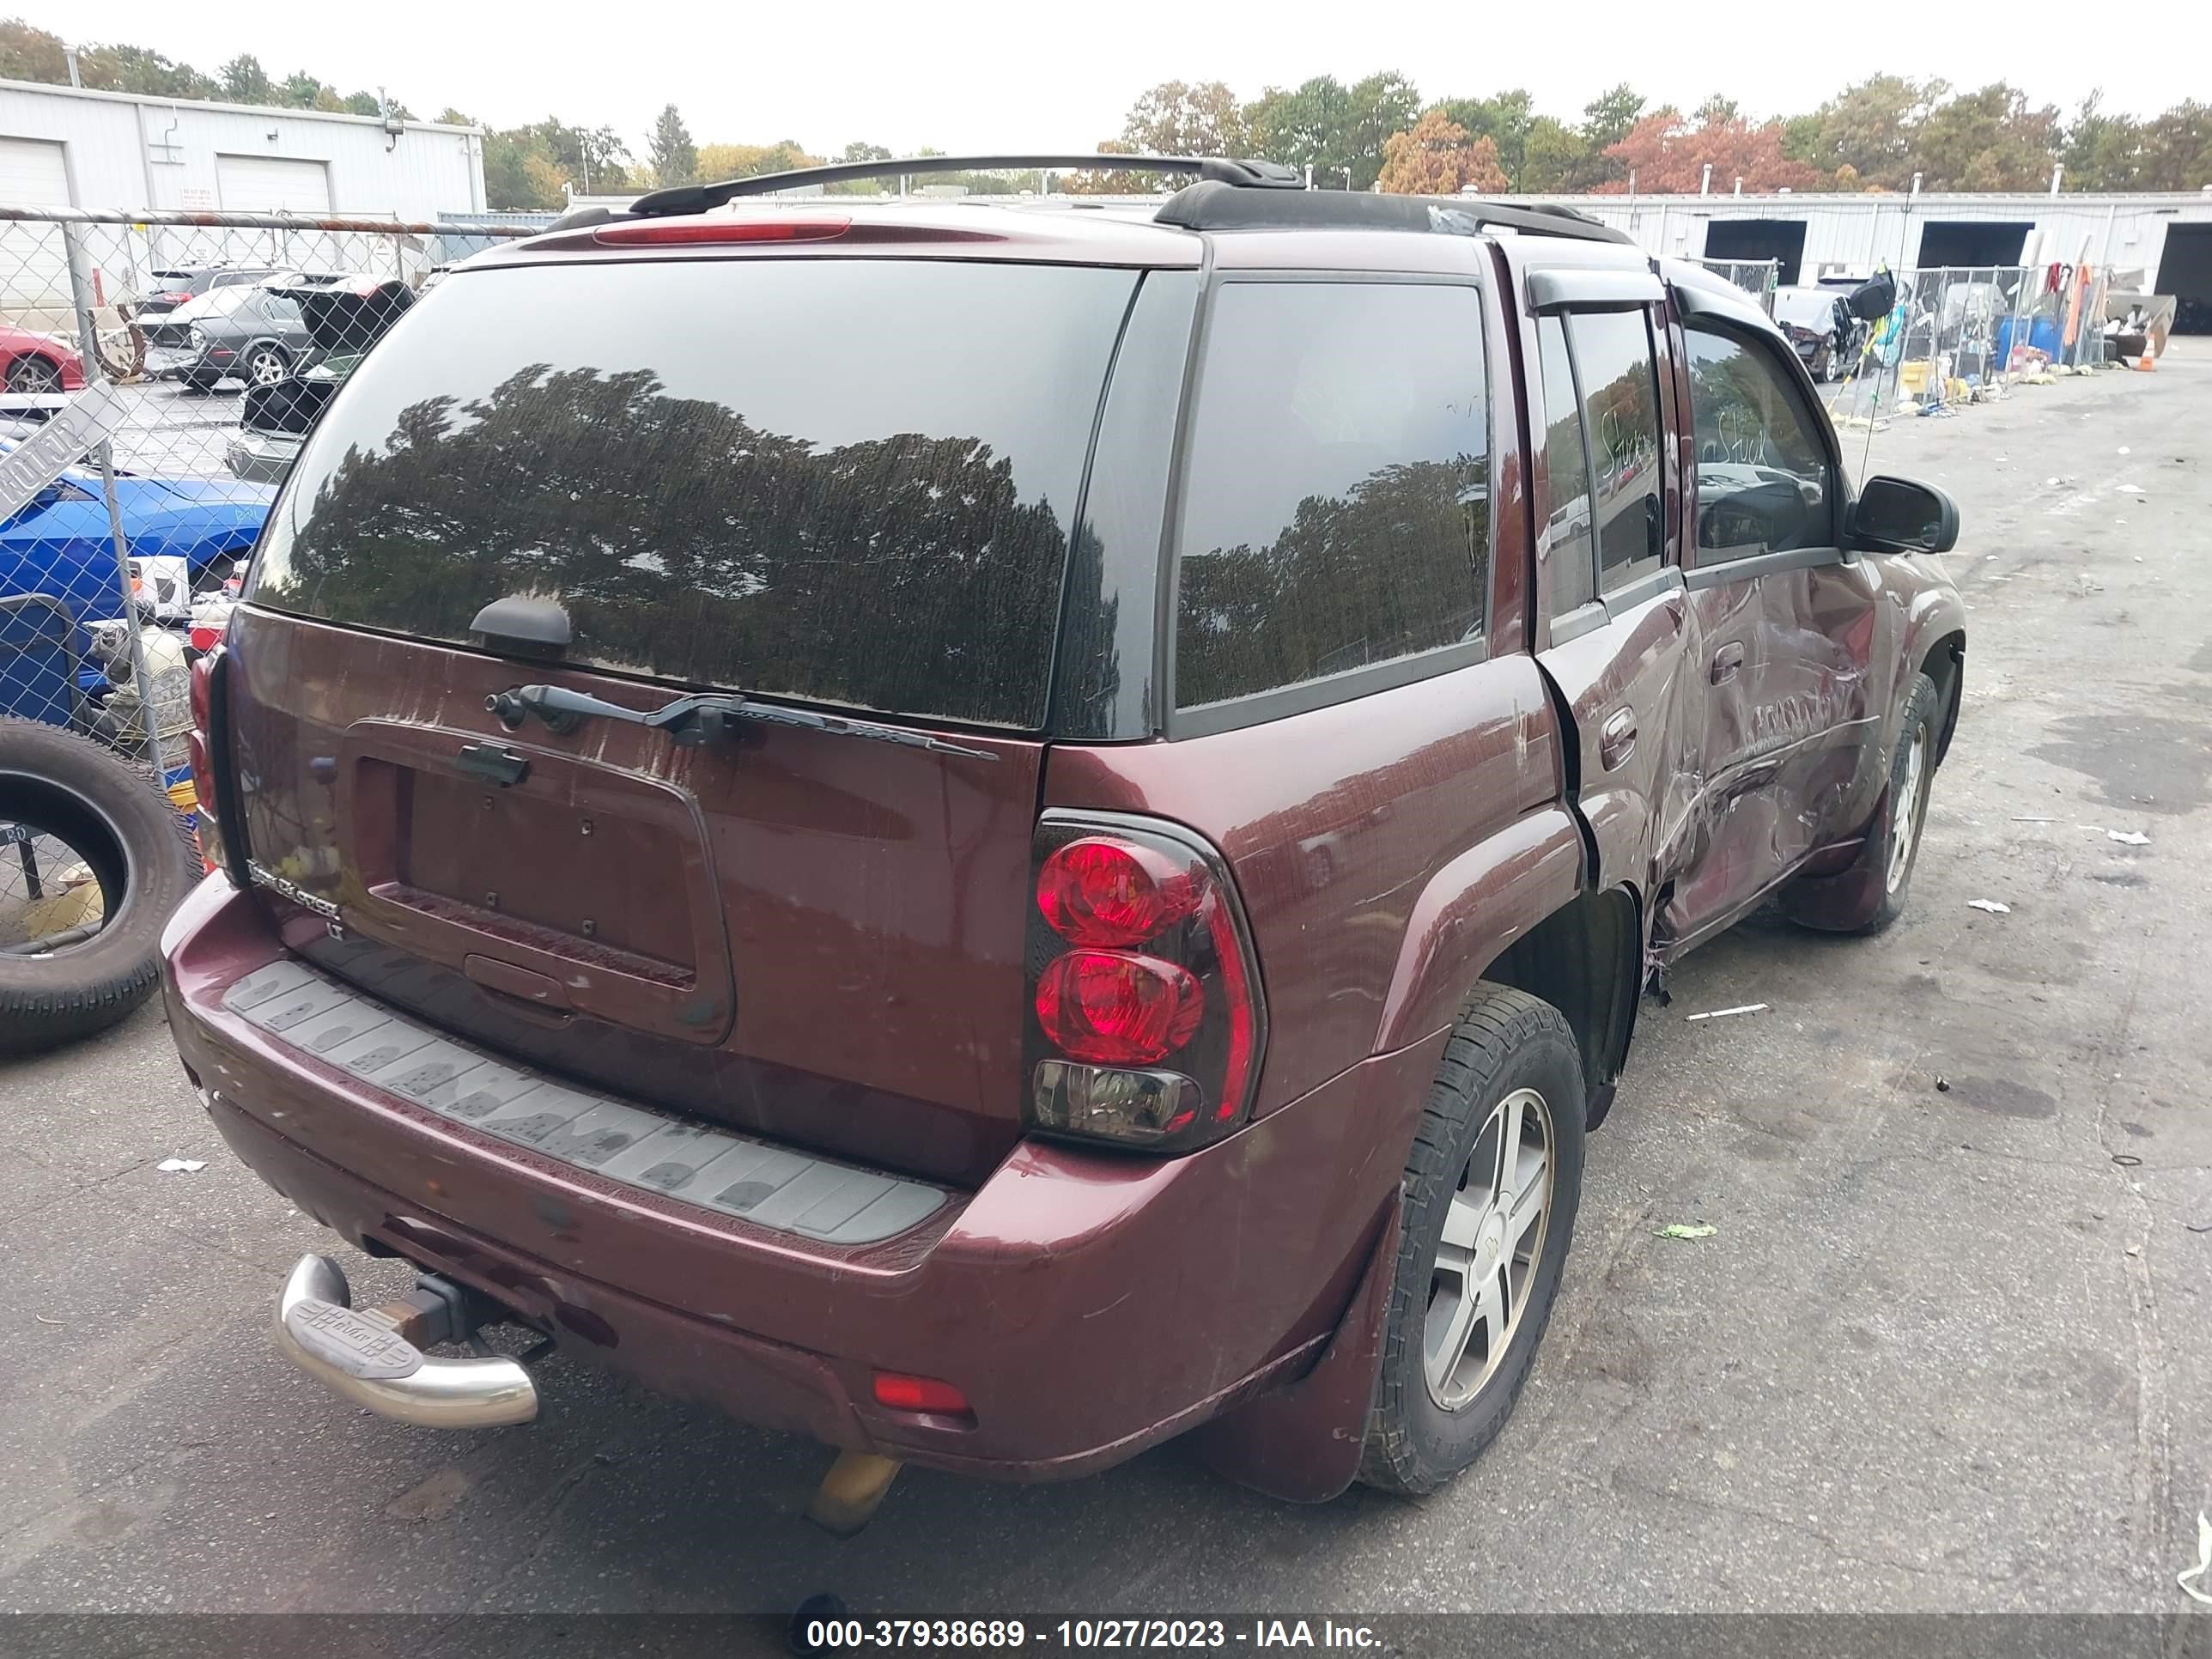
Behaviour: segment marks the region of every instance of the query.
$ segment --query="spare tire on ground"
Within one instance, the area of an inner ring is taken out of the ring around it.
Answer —
[[[189,833],[151,780],[98,743],[53,726],[0,718],[0,1055],[31,1052],[87,1036],[121,1019],[149,997],[158,981],[158,942],[166,921],[198,878]]]

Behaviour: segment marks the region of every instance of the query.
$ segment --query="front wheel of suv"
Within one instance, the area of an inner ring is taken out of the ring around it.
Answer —
[[[1368,1485],[1412,1496],[1435,1491],[1473,1462],[1499,1432],[1528,1377],[1556,1294],[1578,1203],[1583,1152],[1585,1088],[1578,1048],[1566,1018],[1553,1006],[1519,990],[1484,983],[1462,1010],[1415,1134],[1404,1175],[1401,1237],[1360,1477]]]
[[[1837,886],[1836,878],[1818,878],[1784,890],[1783,908],[1793,921],[1817,931],[1874,934],[1890,927],[1903,913],[1921,842],[1936,765],[1942,702],[1936,684],[1925,672],[1915,675],[1900,717],[1888,785],[1857,859],[1845,876],[1852,891],[1865,893],[1871,903],[1856,900],[1851,912],[1841,915],[1816,895]]]

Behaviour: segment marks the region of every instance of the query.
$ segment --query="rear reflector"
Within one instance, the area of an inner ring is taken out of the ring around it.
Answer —
[[[601,246],[623,246],[733,244],[831,240],[844,234],[852,223],[849,216],[797,219],[685,221],[613,226],[593,231],[592,240]]]
[[[873,1380],[873,1392],[878,1403],[889,1409],[925,1414],[951,1416],[972,1416],[972,1410],[963,1394],[953,1385],[941,1381],[905,1374],[878,1372]]]

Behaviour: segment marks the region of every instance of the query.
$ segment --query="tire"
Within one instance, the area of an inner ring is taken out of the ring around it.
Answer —
[[[1556,1295],[1578,1204],[1584,1139],[1585,1085],[1578,1047],[1566,1018],[1551,1005],[1518,990],[1482,983],[1463,1008],[1426,1102],[1406,1164],[1400,1247],[1359,1478],[1366,1485],[1407,1496],[1434,1492],[1473,1462],[1500,1431],[1528,1377]],[[1519,1102],[1522,1132],[1516,1166],[1526,1170],[1534,1097],[1548,1201],[1520,1241],[1527,1259],[1516,1275],[1502,1212],[1494,1235],[1486,1221],[1471,1248],[1463,1242],[1481,1189],[1493,1186],[1501,1133],[1492,1127]],[[1451,1362],[1449,1331],[1455,1281],[1462,1303],[1492,1263],[1507,1273],[1497,1303],[1503,1343],[1486,1338],[1476,1352],[1480,1314]],[[1447,1221],[1457,1222],[1450,1252],[1462,1266],[1447,1268]]]
[[[9,878],[0,886],[17,924],[39,914],[21,907],[28,889],[20,866],[24,848],[60,845],[92,869],[104,913],[90,937],[34,956],[0,950],[0,1054],[26,1054],[88,1036],[119,1021],[146,1000],[158,981],[158,941],[167,920],[198,878],[187,835],[166,798],[148,778],[90,739],[45,724],[0,719],[0,825],[22,824],[40,841],[0,847],[0,867]],[[11,930],[7,943],[23,943]]]
[[[250,349],[241,367],[241,376],[249,386],[273,385],[287,377],[290,372],[290,360],[280,348],[262,343]]]
[[[1934,682],[1926,673],[1916,673],[1900,716],[1888,783],[1874,822],[1869,827],[1860,854],[1846,875],[1863,878],[1880,895],[1876,906],[1863,920],[1832,921],[1814,906],[1797,907],[1785,893],[1783,906],[1793,921],[1816,931],[1872,935],[1889,928],[1903,913],[1924,830],[1926,810],[1935,774],[1938,723],[1942,715],[1941,696]]]
[[[8,368],[5,382],[7,391],[13,394],[29,395],[58,392],[62,387],[62,372],[57,365],[42,356],[27,354],[15,359]]]

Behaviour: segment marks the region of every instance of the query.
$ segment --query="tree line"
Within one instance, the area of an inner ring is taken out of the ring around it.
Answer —
[[[2069,116],[2005,82],[1961,91],[1940,80],[1881,74],[1846,87],[1808,112],[1757,117],[1717,93],[1691,111],[1650,104],[1626,82],[1606,91],[1571,118],[1539,112],[1525,88],[1476,97],[1425,98],[1408,76],[1387,70],[1346,83],[1326,74],[1244,100],[1223,82],[1166,81],[1140,94],[1104,151],[1262,157],[1311,171],[1316,185],[1410,192],[1688,193],[1741,190],[1908,191],[2035,191],[2061,167],[2064,190],[2188,191],[2212,185],[2212,105],[2190,99],[2147,119],[2109,110],[2094,92]],[[834,155],[814,155],[795,142],[697,143],[675,105],[665,106],[635,149],[611,126],[575,126],[557,118],[486,132],[484,158],[488,204],[496,209],[558,209],[572,193],[617,194],[661,185],[754,175],[838,161],[890,159],[884,146],[855,140]],[[379,90],[343,93],[303,70],[277,80],[246,53],[209,74],[139,46],[93,45],[80,49],[78,72],[84,86],[165,96],[408,117],[411,112]],[[70,77],[62,39],[17,19],[0,22],[0,77],[67,84]],[[1132,170],[1057,178],[1054,188],[1104,192],[1155,188],[1163,181]],[[936,181],[994,192],[1035,185],[1035,178],[952,174]],[[483,126],[451,106],[439,119]]]

